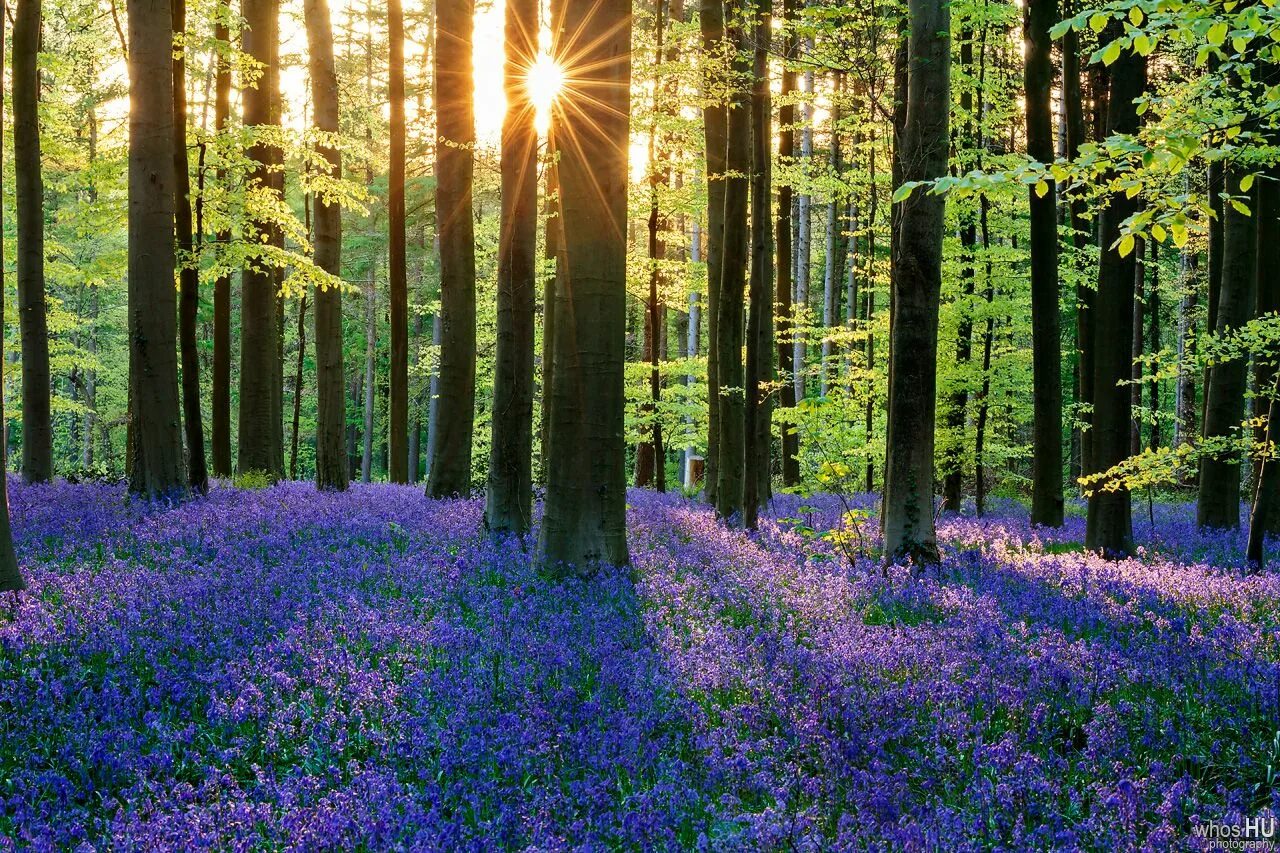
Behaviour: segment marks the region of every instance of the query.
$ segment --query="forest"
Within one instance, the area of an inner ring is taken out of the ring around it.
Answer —
[[[1272,849],[1280,800],[1280,4],[1271,0],[237,0],[3,0],[1,17],[0,444],[0,849],[1073,850]]]

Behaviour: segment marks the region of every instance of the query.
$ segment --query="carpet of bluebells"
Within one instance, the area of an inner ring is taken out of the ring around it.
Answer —
[[[533,570],[527,540],[492,541],[482,533],[479,501],[428,502],[415,488],[369,485],[331,496],[297,483],[252,492],[217,487],[207,499],[166,507],[131,503],[120,486],[10,486],[18,548],[31,591],[0,604],[0,848],[437,849],[1191,849],[1196,824],[1270,813],[1280,799],[1280,573],[1243,576],[1241,536],[1197,534],[1191,506],[1157,506],[1135,523],[1143,552],[1126,562],[1106,563],[1081,553],[1082,518],[1055,532],[1033,529],[1019,507],[940,521],[945,560],[936,572],[885,571],[856,547],[875,548],[874,521],[860,541],[823,538],[847,509],[840,500],[780,497],[756,535],[717,526],[706,508],[681,497],[632,492],[629,525],[633,570],[556,583]]]

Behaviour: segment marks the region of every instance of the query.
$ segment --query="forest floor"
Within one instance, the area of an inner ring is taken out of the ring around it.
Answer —
[[[703,507],[679,497],[633,492],[628,528],[634,567],[585,581],[549,582],[531,568],[527,541],[492,542],[480,532],[479,501],[428,502],[415,487],[359,486],[337,497],[297,483],[251,492],[216,487],[208,499],[166,508],[131,503],[120,486],[12,486],[13,521],[30,592],[0,617],[0,847],[476,849],[506,847],[977,849],[1187,847],[1199,823],[1237,820],[1280,805],[1280,574],[1241,577],[1241,536],[1197,534],[1191,507],[1159,505],[1136,525],[1143,553],[1112,565],[1080,553],[1082,518],[1053,533],[1032,529],[1016,505],[982,520],[961,516],[940,523],[946,558],[938,572],[885,576],[871,557],[853,560],[821,535],[844,512],[839,500],[782,498],[757,535],[723,529]]]

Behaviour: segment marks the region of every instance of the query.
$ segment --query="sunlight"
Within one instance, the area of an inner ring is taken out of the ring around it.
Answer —
[[[535,125],[539,135],[544,137],[548,129],[552,106],[564,83],[565,78],[564,69],[549,53],[542,51],[528,70],[526,77],[526,84],[529,96],[535,108]]]

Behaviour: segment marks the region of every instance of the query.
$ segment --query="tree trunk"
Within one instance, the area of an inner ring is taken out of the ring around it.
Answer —
[[[1135,204],[1122,193],[1112,194],[1099,219],[1100,263],[1094,309],[1094,364],[1093,469],[1090,474],[1105,472],[1128,456],[1131,421],[1129,389],[1122,383],[1131,376],[1131,354],[1128,348],[1115,342],[1131,340],[1134,309],[1135,254],[1122,257],[1115,246],[1120,237],[1120,224],[1134,212]],[[1089,499],[1085,547],[1108,556],[1128,555],[1133,547],[1130,491],[1124,488],[1106,489],[1103,482],[1095,482]],[[1108,133],[1136,133],[1139,119],[1134,102],[1146,87],[1145,59],[1126,52],[1111,66],[1107,126]]]
[[[743,362],[744,328],[744,300],[748,267],[748,198],[751,163],[751,114],[750,91],[746,82],[752,74],[749,36],[741,19],[743,9],[726,7],[726,18],[735,84],[729,95],[726,160],[724,232],[722,266],[717,322],[718,378],[721,388],[719,403],[719,442],[716,496],[716,513],[724,519],[740,518],[744,508],[745,444],[745,382]]]
[[[990,201],[983,196],[980,200],[979,222],[982,253],[984,260],[984,298],[987,316],[982,337],[981,379],[977,403],[977,414],[975,420],[975,513],[980,518],[984,516],[986,508],[986,490],[985,447],[990,406],[991,372],[995,325],[991,309],[995,296],[994,268],[991,252],[991,239],[989,223]]]
[[[1129,455],[1135,456],[1141,453],[1142,443],[1142,386],[1144,374],[1143,359],[1145,352],[1145,335],[1146,265],[1144,258],[1145,241],[1138,240],[1133,251],[1135,259],[1134,306],[1131,341],[1131,368],[1130,405],[1132,429],[1130,435],[1130,444]]]
[[[128,6],[130,102],[128,245],[129,259],[130,421],[132,428],[130,490],[147,498],[177,496],[186,490],[179,415],[174,245],[168,235],[174,234],[174,217],[172,20],[169,2],[137,0]]]
[[[1174,436],[1173,445],[1176,450],[1193,442],[1197,433],[1196,381],[1192,368],[1195,362],[1193,319],[1198,307],[1199,274],[1198,267],[1199,254],[1191,249],[1182,253],[1180,261],[1181,297],[1179,308],[1177,353],[1178,365],[1178,377],[1176,382]],[[1179,485],[1189,485],[1185,480],[1186,475],[1183,471],[1179,476]]]
[[[1265,440],[1268,444],[1267,453],[1263,458],[1259,467],[1254,498],[1251,511],[1245,559],[1259,569],[1264,568],[1264,549],[1266,536],[1274,532],[1274,518],[1280,511],[1280,460],[1276,455],[1280,442],[1280,372],[1273,372],[1273,384],[1270,390]]]
[[[0,465],[0,592],[20,591],[26,588],[16,558],[11,527],[7,489],[7,465]],[[7,459],[7,421],[4,416],[3,373],[4,358],[0,356],[0,435],[4,440]],[[6,17],[0,5],[0,69],[4,64],[4,25]],[[5,287],[4,282],[4,264],[0,262],[0,317],[4,316]],[[3,138],[4,95],[3,86],[0,86],[0,139]],[[0,258],[4,257],[3,246],[4,229],[3,224],[3,206],[0,204]],[[2,147],[0,147],[0,198],[4,197],[3,188],[4,165]],[[3,339],[3,329],[0,325],[0,339]]]
[[[794,372],[795,363],[793,343],[794,313],[792,295],[794,284],[794,265],[792,208],[795,201],[793,188],[788,181],[778,187],[775,240],[776,244],[776,285],[777,367],[782,384],[779,389],[782,408],[794,409],[797,399]],[[783,0],[784,26],[786,33],[781,84],[781,105],[779,109],[779,142],[778,159],[783,166],[792,164],[795,153],[795,105],[789,101],[796,89],[796,72],[786,64],[795,57],[796,41],[793,31],[797,15],[796,0]],[[793,488],[799,484],[798,433],[794,425],[784,422],[780,427],[782,480],[784,487]]]
[[[939,558],[934,530],[934,432],[936,401],[937,339],[945,200],[941,197],[918,191],[900,204],[892,277],[893,311],[891,329],[888,439],[882,525],[887,561],[905,558],[920,562],[936,562]],[[928,180],[943,176],[947,167],[950,90],[950,8],[940,0],[910,0],[909,76],[906,119],[901,142],[901,161],[904,180]]]
[[[316,431],[316,483],[320,490],[345,490],[349,482],[349,458],[343,445],[346,426],[346,401],[342,325],[342,293],[335,288],[320,288],[315,291],[314,333],[316,356],[317,412]],[[339,129],[339,97],[333,50],[331,19],[327,0],[305,0],[304,9],[307,29],[314,128],[323,133],[336,134]],[[335,276],[341,276],[341,211],[338,205],[318,193],[313,196],[314,260],[319,268]],[[338,148],[320,145],[317,151],[328,165],[331,178],[341,178],[341,157]]]
[[[1209,203],[1211,214],[1208,226],[1206,307],[1207,311],[1206,330],[1211,334],[1216,330],[1223,271],[1223,247],[1225,207],[1222,197],[1224,190],[1224,168],[1221,160],[1209,163],[1207,179]],[[1206,435],[1212,366],[1206,366],[1202,380],[1202,391],[1201,436]]]
[[[719,321],[719,296],[722,277],[725,232],[724,223],[726,183],[725,177],[728,134],[726,105],[709,96],[722,86],[722,72],[716,65],[720,60],[724,36],[724,8],[722,0],[702,0],[700,16],[704,71],[703,90],[708,102],[703,109],[707,187],[707,328],[708,430],[705,490],[708,502],[715,504],[718,484],[720,429],[719,425],[721,386],[719,371],[718,325]]]
[[[807,315],[811,280],[812,230],[812,196],[806,192],[799,195],[797,206],[796,273],[794,286],[793,367],[793,382],[795,398],[799,402],[807,396]],[[806,174],[812,163],[813,149],[813,109],[811,97],[814,90],[814,72],[807,69],[802,76],[802,92],[805,97],[801,103],[801,165]],[[813,42],[809,40],[807,46],[812,53]]]
[[[438,144],[436,159],[436,222],[440,239],[441,319],[442,337],[439,362],[439,405],[436,425],[437,433],[432,443],[427,495],[438,498],[469,494],[471,487],[471,462],[475,401],[476,343],[475,247],[472,190],[474,133],[472,60],[473,0],[443,0],[436,9],[435,82]]]
[[[1159,243],[1151,239],[1149,256],[1151,268],[1151,283],[1147,295],[1147,347],[1151,353],[1158,354],[1161,350],[1161,341],[1158,252]],[[1152,373],[1148,387],[1149,404],[1148,408],[1150,420],[1148,447],[1153,451],[1163,444],[1160,415],[1160,383],[1157,367],[1153,366]]]
[[[44,268],[44,212],[39,110],[40,74],[36,63],[40,49],[42,12],[40,0],[20,0],[16,3],[13,37],[13,67],[14,165],[16,189],[18,307],[21,334],[22,414],[22,473],[26,483],[47,482],[52,478],[52,431],[50,411],[50,368]]]
[[[363,425],[361,467],[361,481],[366,484],[372,481],[373,436],[375,424],[376,384],[376,320],[377,314],[376,271],[374,258],[369,258],[368,279],[365,285],[365,365],[363,389]]]
[[[389,421],[388,476],[391,483],[408,483],[407,429],[408,425],[408,335],[405,194],[405,89],[403,13],[401,0],[388,0],[386,8],[388,33],[389,156],[388,203],[389,242],[388,290],[389,296],[390,354],[388,417]]]
[[[826,232],[826,245],[823,284],[821,359],[819,388],[821,396],[825,397],[830,393],[834,351],[833,331],[837,324],[838,310],[838,290],[842,279],[847,245],[844,237],[843,216],[844,202],[834,187],[840,178],[843,165],[839,125],[842,119],[840,100],[843,96],[843,74],[837,74],[834,82],[830,115],[829,173],[832,183],[831,198],[827,207]]]
[[[1255,309],[1255,269],[1256,227],[1249,216],[1228,205],[1224,211],[1221,283],[1214,333],[1224,338],[1246,323]],[[1197,520],[1201,529],[1238,528],[1240,523],[1240,454],[1237,450],[1211,451],[1202,458]],[[1207,392],[1206,416],[1203,435],[1206,442],[1239,439],[1248,379],[1247,358],[1237,357],[1212,365]],[[1244,168],[1227,165],[1224,188],[1234,196],[1246,195],[1240,188],[1240,182],[1246,173]],[[1249,205],[1256,211],[1256,202]]]
[[[774,342],[772,318],[774,309],[773,248],[770,215],[771,193],[771,152],[772,138],[768,54],[771,19],[769,0],[754,0],[755,30],[750,36],[754,48],[750,105],[750,146],[751,259],[749,289],[750,313],[746,336],[744,452],[744,527],[755,529],[760,508],[770,499],[771,410],[769,390],[774,378],[773,348]]]
[[[541,380],[541,395],[539,449],[541,472],[540,482],[545,486],[548,479],[548,466],[550,411],[552,380],[554,373],[555,305],[558,274],[558,257],[560,253],[561,233],[558,195],[559,191],[554,160],[549,159],[546,166],[545,187],[544,253],[551,269],[543,284],[543,322]],[[551,128],[547,128],[548,148],[550,148]]]
[[[498,276],[497,348],[493,394],[492,437],[487,487],[485,522],[490,531],[523,533],[530,529],[532,512],[532,426],[537,223],[537,134],[533,124],[534,111],[525,82],[526,71],[537,58],[538,0],[508,0],[505,9],[505,49],[504,84],[507,100],[502,136],[501,165],[501,213]]]
[[[228,478],[232,476],[230,428],[231,344],[231,274],[223,272],[214,282],[213,353],[211,400],[211,421],[212,469],[214,476]],[[227,50],[230,38],[226,18],[229,14],[229,7],[220,2],[214,28],[214,36],[219,45],[216,64],[214,124],[216,133],[220,136],[225,133],[230,116],[231,66]],[[220,156],[216,176],[219,186],[226,187],[227,171]],[[226,246],[231,238],[229,232],[223,229],[214,237],[220,249]]]
[[[176,52],[172,62],[174,114],[174,132],[173,165],[175,177],[175,221],[179,271],[179,326],[183,422],[185,431],[189,487],[202,495],[208,491],[208,474],[205,457],[198,353],[196,340],[199,299],[199,273],[194,245],[194,229],[192,215],[187,140],[185,39],[181,51]],[[174,33],[186,33],[186,0],[171,0]]]
[[[274,478],[282,474],[276,467],[275,436],[279,426],[275,404],[279,345],[275,270],[258,260],[250,262],[241,273],[241,335],[238,452],[238,473],[260,472]],[[242,36],[244,53],[263,65],[262,75],[254,85],[244,86],[242,93],[244,125],[261,133],[272,133],[278,117],[272,107],[272,82],[278,56],[278,0],[244,0],[243,9],[245,28]],[[252,185],[274,189],[272,167],[277,155],[265,137],[259,137],[248,153],[255,164],[250,179]],[[252,227],[257,233],[274,243],[277,228],[266,222],[255,222]]]
[[[596,563],[626,564],[624,437],[624,335],[626,304],[626,235],[630,93],[630,0],[565,0],[553,22],[553,32],[572,20],[581,35],[574,85],[564,97],[578,101],[558,109],[553,129],[563,229],[558,266],[564,278],[555,295],[556,329],[546,498],[536,560],[554,574],[589,572]]]
[[[1062,451],[1062,407],[1056,188],[1052,181],[1046,181],[1047,191],[1041,194],[1033,187],[1029,193],[1033,351],[1033,376],[1032,523],[1059,528],[1064,522]],[[1052,44],[1049,32],[1057,18],[1057,0],[1029,0],[1024,19],[1026,51],[1025,76],[1027,147],[1029,156],[1042,163],[1051,163],[1054,158],[1051,95],[1053,79]]]
[[[1092,457],[1093,433],[1090,427],[1092,420],[1094,365],[1093,321],[1095,289],[1082,282],[1076,286],[1076,343],[1078,350],[1076,401],[1078,407],[1079,459],[1078,465],[1081,472],[1091,472],[1093,468]],[[1079,34],[1072,30],[1064,34],[1062,51],[1064,104],[1066,116],[1067,157],[1076,158],[1087,138],[1081,86]],[[1067,199],[1073,244],[1077,252],[1076,263],[1089,242],[1091,228],[1084,216],[1084,202],[1074,194]]]
[[[1255,184],[1256,255],[1255,266],[1256,318],[1280,312],[1280,276],[1276,273],[1280,265],[1280,166],[1271,165]],[[1276,373],[1275,354],[1274,350],[1269,357],[1255,354],[1253,377],[1253,416],[1259,425],[1254,428],[1255,441],[1261,443],[1267,440],[1269,427],[1262,423],[1272,409],[1270,395]],[[1280,533],[1280,511],[1273,511],[1270,516],[1261,520],[1268,533]],[[1253,473],[1253,483],[1257,483],[1261,477],[1262,461],[1257,461]]]

